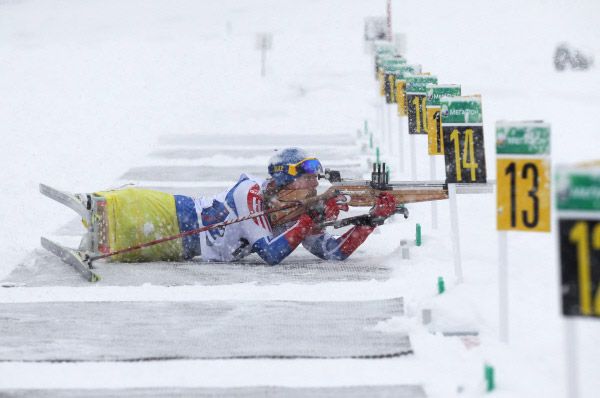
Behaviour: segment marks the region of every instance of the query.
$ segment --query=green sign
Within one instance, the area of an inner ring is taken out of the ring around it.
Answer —
[[[480,96],[477,95],[473,96],[447,97],[442,97],[440,101],[442,124],[465,124],[482,123],[482,115],[481,100]]]
[[[449,97],[460,96],[461,94],[461,85],[443,85],[429,84],[426,86],[427,100],[427,107],[440,107],[440,98],[445,96]]]
[[[550,125],[541,121],[534,121],[512,122],[500,121],[496,123],[496,154],[550,155]]]
[[[392,53],[385,53],[381,54],[376,54],[375,59],[375,66],[376,70],[380,67],[384,68],[389,62],[390,65],[395,64],[402,65],[406,63],[406,60],[400,56],[396,55]]]
[[[420,73],[421,71],[421,65],[417,64],[412,64],[414,65],[401,65],[395,74],[396,76],[396,80],[406,80],[406,77],[413,74]]]
[[[381,60],[380,65],[384,70],[387,70],[392,68],[396,68],[401,66],[406,65],[406,60],[402,58],[385,58]]]
[[[426,86],[429,84],[437,84],[437,76],[429,75],[407,75],[406,78],[406,91],[407,95],[410,94],[426,94]]]
[[[393,74],[395,75],[403,70],[404,66],[403,64],[399,64],[395,63],[396,64],[389,64],[389,63],[381,67],[383,68],[384,73],[389,74]]]
[[[377,54],[390,53],[394,53],[395,49],[394,44],[388,41],[376,41],[374,44],[375,53]]]
[[[403,59],[403,57],[393,52],[382,52],[384,53],[380,53],[376,54],[377,59],[381,62],[385,61],[383,60],[398,59]]]
[[[574,168],[562,167],[557,170],[556,177],[556,201],[558,210],[590,211],[593,212],[600,212],[600,167],[581,168]]]

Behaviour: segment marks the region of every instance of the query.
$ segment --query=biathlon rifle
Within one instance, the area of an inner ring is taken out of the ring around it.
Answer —
[[[383,192],[389,193],[395,197],[397,206],[396,213],[408,218],[408,210],[404,205],[412,203],[448,199],[448,188],[446,183],[441,181],[403,182],[390,182],[385,163],[374,163],[370,180],[343,179],[339,171],[326,169],[324,173],[319,175],[319,179],[324,179],[330,182],[331,186],[324,193],[297,202],[302,205],[286,214],[272,213],[270,217],[272,225],[280,225],[296,219],[302,214],[324,205],[325,201],[333,197],[343,196],[347,199],[343,203],[353,207],[371,207],[375,205],[377,197]],[[321,223],[321,226],[332,226],[337,229],[351,224],[358,225],[382,225],[385,219],[373,217],[368,214]]]

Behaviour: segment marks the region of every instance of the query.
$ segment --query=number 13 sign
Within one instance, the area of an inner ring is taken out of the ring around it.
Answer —
[[[550,232],[550,163],[549,159],[550,151],[550,125],[537,121],[530,122],[497,122],[496,127],[497,173],[497,230],[508,230]]]

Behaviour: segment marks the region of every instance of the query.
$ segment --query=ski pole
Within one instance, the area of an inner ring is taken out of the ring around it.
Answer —
[[[90,267],[93,261],[103,259],[117,255],[127,253],[147,247],[155,245],[187,236],[194,235],[205,231],[224,227],[236,223],[256,218],[276,212],[298,207],[303,205],[297,202],[296,203],[258,212],[250,213],[249,215],[226,221],[210,225],[187,231],[174,235],[143,243],[126,248],[95,256],[88,256],[84,259]]]

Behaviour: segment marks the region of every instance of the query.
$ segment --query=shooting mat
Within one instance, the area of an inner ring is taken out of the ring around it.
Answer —
[[[80,302],[12,303],[0,304],[0,361],[53,362],[173,360],[177,359],[336,358],[387,358],[413,353],[408,336],[402,332],[382,332],[375,329],[379,322],[403,315],[403,298],[383,300],[336,302],[254,301],[137,302]]]
[[[174,397],[189,398],[193,397],[208,398],[230,397],[235,398],[298,398],[303,397],[326,398],[355,398],[362,397],[385,398],[421,398],[426,396],[422,387],[417,385],[388,385],[378,386],[367,386],[321,387],[301,387],[297,388],[270,386],[219,388],[146,388],[124,389],[76,389],[68,390],[62,389],[52,390],[0,390],[0,395],[4,397],[18,398],[25,397],[49,398],[60,397],[69,398],[126,397],[130,398],[157,397],[169,398]]]

